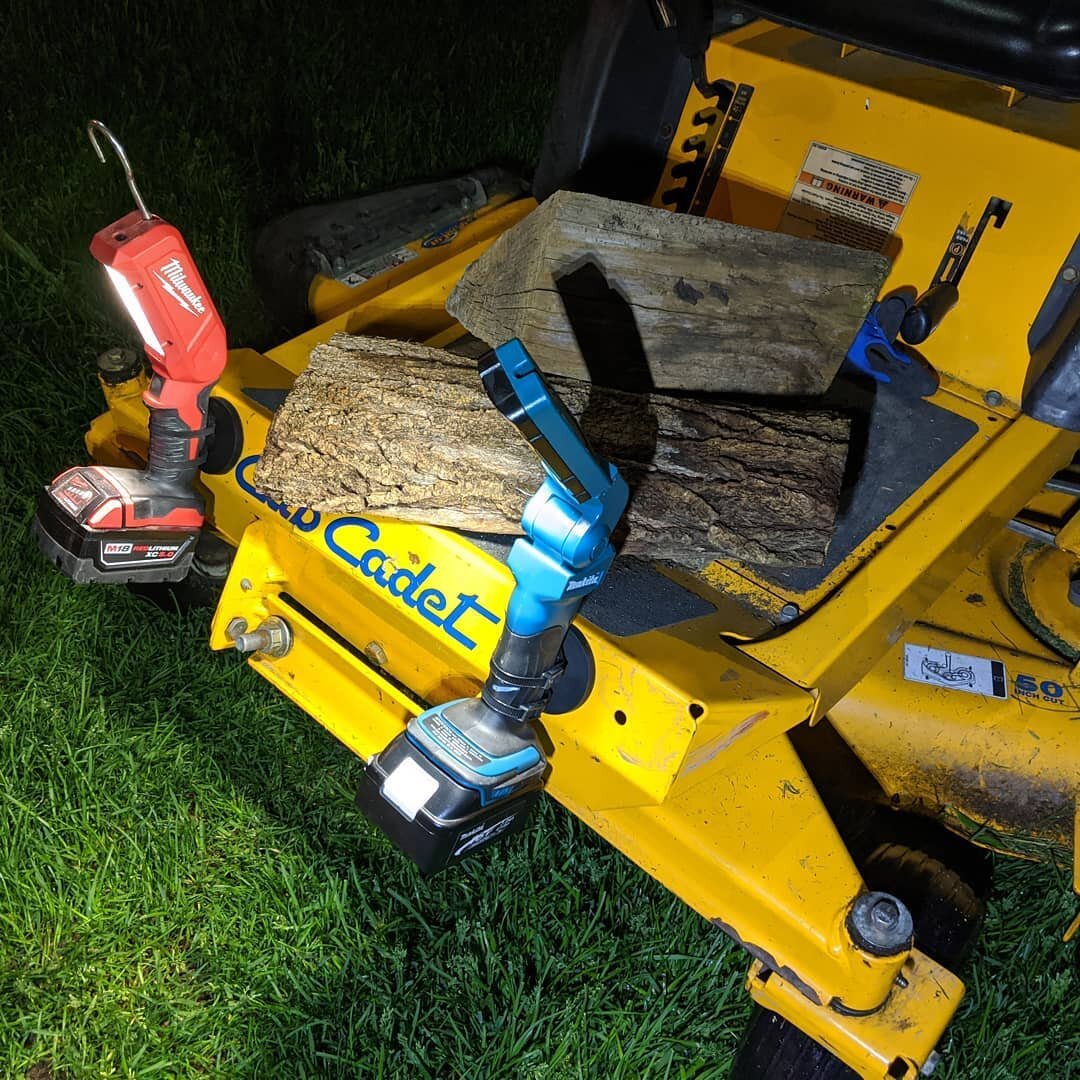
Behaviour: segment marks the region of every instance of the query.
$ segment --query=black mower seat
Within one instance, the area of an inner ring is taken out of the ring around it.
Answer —
[[[910,0],[906,3],[868,2],[864,0],[827,0],[815,3],[804,0],[769,0],[748,5],[751,11],[770,20],[913,61],[1013,87],[1038,96],[1067,101],[1080,101],[1080,3],[1070,0]]]

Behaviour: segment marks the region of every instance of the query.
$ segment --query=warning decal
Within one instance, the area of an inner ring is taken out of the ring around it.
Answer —
[[[904,650],[904,678],[909,681],[1002,699],[1008,698],[1006,669],[1002,661],[906,643]]]
[[[336,279],[352,289],[379,275],[397,267],[417,257],[417,253],[408,247],[402,246],[386,254],[370,259],[365,263],[339,275]]]
[[[920,176],[891,165],[817,142],[812,142],[795,183],[780,226],[780,231],[796,236],[844,244],[881,252],[896,229]]]

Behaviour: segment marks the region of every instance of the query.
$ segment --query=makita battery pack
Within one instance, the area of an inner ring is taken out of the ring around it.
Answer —
[[[533,775],[515,777],[511,783],[485,790],[463,783],[433,761],[403,732],[369,763],[363,775],[356,801],[363,812],[402,852],[415,861],[425,875],[431,875],[472,854],[496,840],[510,836],[522,828],[543,787],[542,769],[530,770]]]

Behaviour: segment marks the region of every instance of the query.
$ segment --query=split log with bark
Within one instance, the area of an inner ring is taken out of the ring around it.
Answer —
[[[519,337],[544,372],[585,379],[626,390],[672,389],[763,395],[817,395],[827,390],[889,270],[889,261],[876,253],[573,192],[557,192],[505,233],[465,271],[447,302],[447,309],[470,332],[493,346]]]
[[[312,351],[311,360],[275,417],[254,480],[272,498],[329,512],[367,514],[488,533],[519,533],[522,508],[543,477],[539,461],[517,431],[487,399],[474,362],[440,349],[395,340],[338,334]],[[549,375],[549,381],[578,420],[595,451],[618,465],[631,487],[623,551],[697,566],[720,556],[773,565],[819,565],[823,560],[836,516],[850,432],[848,418],[826,410],[790,410],[623,392]]]

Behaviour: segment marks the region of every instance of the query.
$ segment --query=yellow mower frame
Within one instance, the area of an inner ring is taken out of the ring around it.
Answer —
[[[793,1021],[865,1077],[913,1076],[926,1065],[964,993],[961,981],[918,950],[880,958],[855,947],[845,920],[864,883],[788,733],[827,718],[893,803],[943,817],[951,827],[1013,854],[1076,850],[1076,796],[1080,781],[1080,675],[1016,609],[1017,593],[1063,642],[1080,644],[1080,623],[1066,598],[1080,547],[1074,495],[1042,491],[1080,449],[1080,436],[1024,416],[1019,405],[1029,380],[1028,328],[1068,256],[1080,215],[1080,109],[1027,98],[1014,108],[1002,89],[759,21],[714,39],[707,55],[708,76],[754,87],[753,99],[708,204],[709,215],[760,228],[780,227],[812,143],[842,149],[917,177],[886,249],[894,265],[885,289],[928,282],[959,219],[977,220],[990,195],[1012,201],[1008,227],[987,232],[964,280],[961,302],[920,350],[941,380],[932,403],[970,423],[971,435],[822,580],[803,590],[781,587],[748,565],[716,562],[699,576],[663,569],[676,585],[713,605],[710,614],[624,637],[580,620],[597,665],[594,690],[579,710],[543,720],[552,746],[549,793],[753,955],[747,988],[757,1001]],[[446,345],[462,334],[443,305],[463,269],[536,203],[522,198],[488,207],[443,244],[356,288],[317,277],[310,294],[316,327],[264,354],[237,348],[214,394],[235,408],[244,429],[241,459],[231,472],[203,477],[213,529],[238,549],[210,631],[213,649],[232,647],[227,628],[238,619],[253,627],[276,615],[289,623],[293,642],[285,656],[251,655],[251,665],[363,759],[382,748],[425,705],[477,692],[498,633],[512,578],[499,559],[452,531],[280,505],[256,491],[251,475],[273,415],[246,391],[288,389],[315,345],[339,331],[386,334]],[[98,462],[124,465],[144,454],[147,426],[140,379],[104,388],[109,408],[92,426],[86,444]],[[999,661],[1007,674],[1007,697],[988,696],[904,678],[907,646]],[[708,101],[691,89],[653,202],[661,206],[710,125]],[[1041,516],[1044,544],[1005,528],[1025,508]]]

